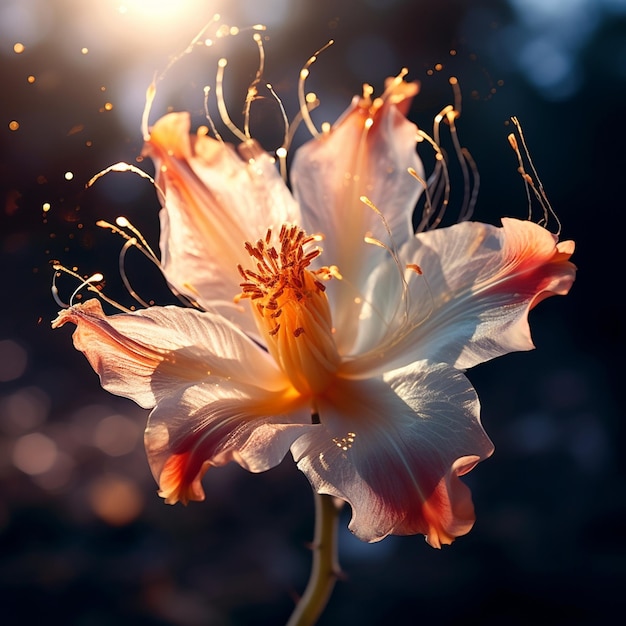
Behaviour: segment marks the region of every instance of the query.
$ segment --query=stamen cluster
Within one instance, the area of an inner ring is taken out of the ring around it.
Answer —
[[[304,246],[317,240],[315,236],[309,236],[298,226],[282,225],[278,238],[280,253],[270,244],[273,232],[269,227],[264,239],[258,240],[256,244],[245,242],[245,247],[250,256],[256,260],[256,270],[245,269],[239,264],[238,269],[245,282],[239,283],[243,290],[237,299],[246,298],[256,301],[257,311],[262,318],[276,321],[281,315],[283,311],[282,307],[285,302],[301,302],[310,296],[310,288],[311,280],[307,280],[305,272],[312,276],[319,272],[305,269],[322,253],[319,247],[305,253]],[[313,278],[312,283],[319,292],[325,291],[325,286],[317,278]],[[277,321],[268,333],[273,336],[278,332],[281,325]],[[297,338],[305,329],[300,326],[292,331]]]

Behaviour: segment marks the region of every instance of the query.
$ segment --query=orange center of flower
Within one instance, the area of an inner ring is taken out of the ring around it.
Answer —
[[[332,273],[327,267],[314,270],[307,269],[313,260],[321,254],[319,247],[305,253],[304,247],[318,239],[308,235],[299,227],[283,225],[278,236],[278,250],[271,243],[273,236],[272,229],[268,230],[265,239],[259,240],[256,245],[246,242],[245,248],[255,263],[255,269],[245,269],[239,265],[239,271],[245,281],[241,283],[242,291],[238,298],[250,298],[260,334],[265,338],[269,350],[300,393],[320,393],[326,388],[339,363],[339,359],[332,333],[332,319],[324,285],[319,278],[329,278]]]

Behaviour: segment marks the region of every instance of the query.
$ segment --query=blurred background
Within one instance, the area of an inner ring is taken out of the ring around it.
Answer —
[[[319,624],[561,624],[602,624],[625,605],[626,553],[623,368],[624,338],[619,232],[625,202],[617,189],[625,169],[623,115],[626,98],[626,0],[236,0],[211,2],[196,0],[0,0],[0,244],[3,304],[0,313],[0,602],[3,624],[59,623],[81,626],[230,626],[284,623],[308,578],[313,511],[309,485],[289,458],[273,471],[252,476],[234,465],[207,473],[207,502],[168,508],[159,498],[141,446],[146,411],[104,392],[81,354],[71,348],[71,328],[49,329],[58,308],[50,292],[54,259],[84,275],[102,271],[108,295],[128,306],[133,303],[117,271],[121,239],[94,224],[125,214],[155,248],[158,244],[158,206],[150,183],[130,174],[109,174],[86,191],[85,184],[95,173],[120,160],[138,164],[142,144],[140,126],[146,86],[218,11],[227,26],[267,25],[265,79],[273,84],[291,119],[297,110],[296,90],[299,71],[310,55],[332,38],[337,42],[314,64],[308,86],[322,101],[313,116],[317,124],[335,119],[366,80],[380,92],[385,78],[405,67],[423,86],[409,117],[428,131],[433,115],[452,100],[449,76],[458,76],[463,96],[460,136],[477,161],[483,184],[474,219],[496,223],[501,216],[526,216],[526,197],[507,138],[510,115],[519,116],[544,187],[563,224],[562,239],[576,239],[579,276],[569,297],[546,300],[530,314],[537,351],[511,355],[469,371],[483,404],[483,420],[497,453],[468,476],[478,514],[474,531],[441,551],[431,550],[420,537],[389,538],[376,545],[360,544],[341,524],[341,561],[345,572]],[[248,30],[186,55],[161,80],[151,120],[171,108],[189,110],[203,124],[203,86],[214,83],[217,59],[228,57],[225,92],[231,115],[238,122],[245,92],[257,68],[257,49]],[[173,301],[160,275],[139,254],[128,254],[126,272],[140,295],[162,305]],[[280,146],[283,129],[277,105],[268,97],[253,107],[252,131],[270,151]],[[67,276],[58,282],[61,298],[67,302],[77,283]],[[303,129],[296,136],[296,145],[307,138]]]

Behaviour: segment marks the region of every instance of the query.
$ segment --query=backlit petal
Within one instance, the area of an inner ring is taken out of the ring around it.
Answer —
[[[206,136],[189,136],[190,120],[188,113],[171,113],[156,121],[144,151],[155,161],[157,187],[165,193],[164,208],[161,212],[161,246],[163,270],[168,281],[175,289],[201,304],[205,308],[219,311],[249,331],[255,330],[248,307],[234,306],[233,299],[240,289],[241,278],[236,267],[241,261],[244,241],[253,241],[264,236],[268,226],[280,227],[284,222],[299,222],[299,208],[278,173],[272,159],[253,140],[239,146],[239,154],[232,146]]]
[[[292,179],[295,195],[302,207],[304,229],[309,233],[324,233],[324,264],[337,265],[349,289],[342,289],[340,285],[329,284],[330,299],[333,304],[333,319],[339,331],[340,350],[347,351],[355,333],[354,318],[359,315],[354,300],[366,278],[384,255],[384,250],[363,241],[366,234],[389,244],[389,237],[380,216],[359,199],[366,195],[383,215],[391,231],[396,245],[404,243],[412,235],[411,216],[421,189],[407,171],[410,166],[422,173],[422,165],[416,153],[416,127],[405,118],[390,96],[382,106],[376,107],[367,99],[356,98],[342,119],[327,133],[306,143],[296,153],[292,169]],[[408,103],[416,89],[406,93],[407,83],[399,83],[396,101]]]
[[[145,445],[153,475],[159,484],[161,496],[170,504],[205,499],[200,479],[211,466],[221,466],[233,460],[252,473],[264,471],[280,463],[296,438],[312,429],[309,405],[290,390],[278,392],[215,377],[211,377],[202,383],[182,388],[167,396],[151,413],[145,435]]]
[[[69,322],[78,325],[73,336],[75,347],[84,352],[90,363],[101,379],[102,386],[112,393],[129,398],[148,409],[177,389],[216,377],[243,382],[270,391],[281,391],[289,386],[288,381],[270,357],[236,327],[221,316],[177,307],[154,307],[132,313],[105,316],[99,301],[94,299],[60,312],[53,325],[57,327]]]
[[[318,492],[335,495],[349,502],[353,511],[350,529],[364,541],[377,541],[390,534],[424,534],[431,545],[438,547],[469,531],[475,519],[469,490],[458,477],[471,470],[477,462],[491,454],[492,447],[479,422],[479,404],[475,392],[464,375],[448,366],[421,362],[385,374],[382,378],[363,381],[340,380],[318,403],[322,429],[306,434],[293,444],[291,453]]]
[[[464,369],[512,351],[533,349],[527,317],[529,310],[547,296],[567,294],[575,278],[575,266],[568,260],[575,249],[572,241],[558,243],[552,234],[532,222],[506,218],[501,228],[481,223],[465,222],[443,229],[420,233],[400,251],[401,262],[420,266],[423,275],[408,277],[409,291],[403,297],[396,264],[390,261],[372,277],[372,291],[366,297],[377,305],[369,319],[362,321],[359,350],[362,357],[347,365],[346,370],[351,372],[376,370],[381,361],[398,366],[417,359],[445,362]]]

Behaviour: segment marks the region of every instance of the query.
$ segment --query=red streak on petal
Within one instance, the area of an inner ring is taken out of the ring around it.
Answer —
[[[556,244],[554,236],[541,227],[530,222],[522,222],[515,220],[503,220],[503,227],[506,234],[506,245],[503,251],[506,261],[499,276],[493,278],[493,283],[487,286],[486,291],[492,293],[506,293],[511,295],[514,300],[526,300],[530,297],[530,309],[535,306],[544,299],[553,295],[565,295],[573,283],[576,268],[569,260],[574,250],[574,241],[567,241]]]
[[[159,495],[164,498],[167,504],[174,504],[178,502],[186,504],[190,501],[201,501],[206,498],[200,482],[202,477],[208,468],[208,462],[203,464],[199,470],[194,470],[194,464],[192,458],[192,450],[182,453],[172,454],[165,463],[159,478],[159,484],[160,488]]]

